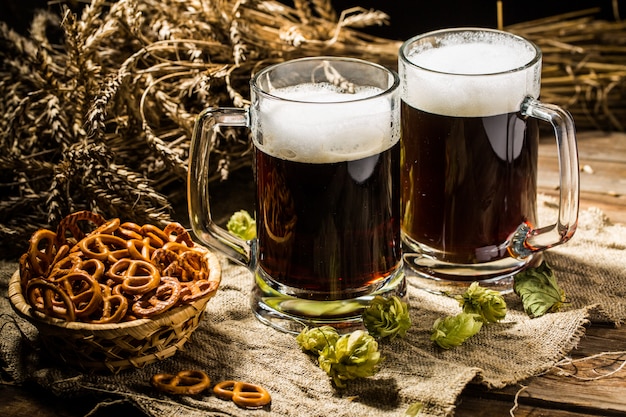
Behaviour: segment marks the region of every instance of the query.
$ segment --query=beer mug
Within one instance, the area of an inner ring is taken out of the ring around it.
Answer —
[[[524,268],[538,263],[544,250],[571,239],[577,226],[579,189],[578,160],[574,124],[569,113],[556,106],[539,102],[542,54],[536,45],[518,36],[501,31],[477,28],[458,28],[432,32],[413,37],[402,44],[399,55],[399,73],[401,80],[401,224],[405,263],[425,288],[444,289],[478,281],[483,285],[506,292],[512,288],[512,276]],[[537,174],[539,130],[538,120],[551,123],[556,137],[560,167],[560,196],[558,217],[553,225],[540,227],[536,226]]]
[[[262,322],[284,331],[297,333],[306,326],[331,325],[343,331],[362,327],[361,313],[375,295],[405,297],[406,290],[401,254],[399,189],[400,134],[399,79],[396,73],[376,64],[356,59],[336,57],[299,58],[262,69],[251,79],[251,104],[248,109],[228,108],[207,108],[197,119],[191,143],[188,186],[189,212],[193,232],[201,242],[222,252],[232,259],[250,268],[255,278],[252,294],[252,310]],[[246,242],[229,234],[211,220],[208,192],[208,158],[212,137],[219,128],[226,126],[249,127],[254,145],[254,179],[256,187],[255,212],[257,231],[256,239]]]

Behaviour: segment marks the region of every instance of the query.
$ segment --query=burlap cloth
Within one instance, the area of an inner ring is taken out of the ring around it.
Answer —
[[[350,382],[345,390],[335,390],[327,376],[310,357],[300,351],[293,336],[278,332],[263,325],[254,318],[248,305],[253,276],[245,269],[223,260],[223,279],[220,291],[208,304],[206,317],[184,350],[173,357],[138,370],[124,371],[118,375],[102,376],[85,374],[58,364],[47,363],[45,355],[40,355],[36,329],[13,313],[6,296],[8,280],[16,268],[16,262],[0,262],[0,361],[4,382],[19,383],[33,381],[61,397],[97,396],[103,402],[117,400],[128,401],[149,416],[333,416],[402,416],[411,402],[423,402],[422,416],[453,416],[457,397],[468,383],[478,383],[493,387],[503,387],[544,371],[574,348],[584,333],[584,324],[591,319],[621,324],[626,317],[626,259],[623,251],[626,245],[626,226],[612,225],[597,209],[581,212],[579,228],[573,240],[563,246],[550,250],[546,255],[570,301],[562,311],[531,320],[523,313],[517,295],[506,295],[510,311],[503,322],[483,327],[480,333],[458,348],[446,352],[435,348],[429,338],[431,327],[436,318],[458,312],[458,304],[452,299],[420,290],[409,283],[409,296],[413,325],[405,339],[382,343],[380,347],[385,359],[379,373],[373,377]],[[204,369],[215,382],[234,379],[260,384],[272,393],[271,407],[247,412],[208,393],[195,396],[172,397],[155,392],[149,385],[150,376],[159,372],[175,373],[183,369]],[[540,200],[540,213],[553,215],[554,207],[548,199]]]

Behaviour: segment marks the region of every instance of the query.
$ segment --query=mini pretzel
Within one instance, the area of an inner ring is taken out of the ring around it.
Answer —
[[[176,278],[168,277],[161,277],[161,284],[154,290],[142,295],[139,299],[132,304],[131,310],[139,317],[150,317],[161,313],[177,305],[180,299],[181,291],[181,284]]]
[[[213,390],[216,396],[223,399],[230,399],[237,405],[244,408],[260,408],[270,403],[271,401],[271,397],[268,391],[257,385],[252,384],[245,382],[228,380],[216,384]]]
[[[146,293],[157,288],[161,280],[161,276],[156,266],[147,261],[125,258],[118,261],[109,268],[105,275],[117,283],[121,284],[121,287],[124,292],[134,295]]]
[[[194,244],[188,232],[181,224],[175,222],[171,222],[163,229],[163,233],[168,237],[168,241],[173,242],[186,244],[189,247],[193,247]]]
[[[151,379],[151,383],[156,389],[170,394],[187,395],[192,395],[200,393],[209,387],[210,383],[210,379],[207,374],[199,370],[187,370],[176,373],[176,375],[166,374],[156,374]]]
[[[86,221],[91,223],[98,227],[106,223],[106,219],[102,216],[96,213],[86,210],[83,211],[79,211],[71,214],[62,219],[59,224],[56,231],[57,240],[60,245],[67,243],[68,239],[67,232],[69,231],[75,242],[74,243],[82,239],[86,235],[77,224],[81,221]]]
[[[40,278],[34,278],[27,283],[25,293],[30,305],[36,310],[48,316],[63,319],[67,321],[74,321],[76,318],[74,304],[68,295],[60,288],[56,285],[50,282]]]
[[[103,262],[97,259],[93,258],[82,260],[80,252],[75,252],[57,261],[52,268],[48,276],[48,280],[55,281],[73,272],[80,271],[85,272],[91,276],[97,281],[99,282],[104,273],[106,268]],[[66,244],[61,248],[67,248]]]
[[[128,310],[128,299],[119,293],[115,294],[109,285],[100,284],[100,288],[102,293],[102,302],[100,307],[100,311],[97,316],[88,321],[93,324],[116,323],[120,322],[126,315]]]
[[[27,261],[29,262],[33,276],[37,277],[41,277],[46,275],[55,258],[56,252],[56,235],[54,232],[44,229],[40,229],[34,233],[31,237],[28,252],[28,256]]]
[[[128,258],[128,251],[126,241],[123,239],[114,235],[106,234],[90,234],[79,241],[75,248],[80,249],[85,256],[107,262],[114,263],[121,259]]]
[[[67,295],[74,305],[74,312],[76,317],[85,317],[90,315],[96,311],[102,300],[100,285],[92,276],[82,271],[76,270],[56,280],[55,284]]]
[[[131,222],[125,222],[120,225],[116,232],[121,237],[125,239],[137,239],[142,240],[144,236],[142,235],[141,226]]]
[[[181,282],[181,301],[186,302],[193,302],[206,296],[217,289],[218,285],[216,281],[200,280],[193,280],[195,281]]]
[[[131,239],[127,241],[127,246],[130,257],[134,259],[141,259],[150,262],[153,254],[159,247],[154,247],[151,243],[151,239],[148,237],[141,239]]]
[[[149,224],[144,224],[141,228],[142,235],[146,237],[150,238],[152,244],[156,246],[161,247],[170,240],[169,238],[162,230],[156,226]]]

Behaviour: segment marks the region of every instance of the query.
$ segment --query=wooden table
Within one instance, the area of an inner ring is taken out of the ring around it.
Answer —
[[[522,383],[499,390],[489,390],[481,386],[469,385],[459,399],[456,415],[460,417],[469,416],[505,416],[518,403],[514,413],[515,417],[546,416],[554,417],[569,416],[626,416],[626,368],[611,377],[585,382],[552,373],[530,378]],[[593,206],[602,209],[612,221],[626,224],[626,134],[591,132],[578,133],[579,154],[581,169],[581,211]],[[59,399],[35,386],[20,387],[0,384],[0,416],[25,417],[72,417],[85,415],[94,405],[87,400],[84,404]],[[577,349],[570,353],[572,358],[581,358],[609,351],[626,351],[626,326],[615,328],[609,325],[591,323]],[[540,144],[539,178],[539,191],[545,194],[558,196],[558,163],[555,143],[545,140]],[[106,407],[93,413],[91,417],[116,415],[116,417],[141,416],[140,412],[128,405],[123,404]],[[600,358],[585,363],[587,367],[606,365],[606,361]]]

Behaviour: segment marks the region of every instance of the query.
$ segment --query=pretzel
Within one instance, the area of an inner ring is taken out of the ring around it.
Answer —
[[[219,279],[220,270],[219,261],[213,253],[203,248],[194,247],[190,248],[182,244],[175,242],[169,242],[153,253],[152,262],[156,264],[164,275],[175,276],[182,281],[200,280],[202,279],[212,281]]]
[[[87,317],[96,311],[102,300],[100,285],[92,276],[82,271],[76,270],[56,280],[54,284],[68,296],[74,307],[74,312],[76,317]]]
[[[181,292],[180,296],[182,302],[187,303],[193,302],[206,296],[210,294],[218,288],[218,285],[216,281],[202,280],[193,280],[195,281],[181,282]]]
[[[96,281],[100,281],[105,271],[105,266],[103,262],[94,258],[83,260],[80,252],[74,252],[56,262],[48,275],[48,280],[54,281],[63,277],[73,272],[82,271],[92,276]],[[61,248],[67,248],[66,244]]]
[[[27,260],[30,266],[31,273],[36,277],[40,277],[44,276],[48,273],[49,269],[52,264],[56,254],[56,235],[54,232],[44,229],[40,229],[33,234],[30,239]]]
[[[174,222],[170,223],[163,229],[163,233],[168,237],[169,242],[183,243],[192,248],[194,244],[188,232],[181,224]]]
[[[108,234],[112,234],[119,228],[120,224],[120,218],[114,218],[109,220],[97,227],[92,231],[87,234],[89,235]]]
[[[60,288],[55,284],[40,278],[34,278],[29,281],[26,286],[25,297],[33,308],[47,316],[63,319],[67,321],[75,321],[76,317],[73,303],[69,296]]]
[[[144,260],[150,262],[153,254],[159,247],[154,247],[151,243],[151,239],[148,237],[141,239],[129,239],[127,242],[127,247],[130,257],[134,259],[139,259]]]
[[[93,324],[118,323],[126,316],[128,309],[128,299],[120,293],[113,293],[113,289],[109,285],[100,284],[100,287],[102,295],[102,301],[97,315],[89,320],[88,321]]]
[[[116,234],[125,239],[137,239],[141,240],[144,236],[142,235],[141,226],[131,222],[126,222],[121,224],[116,232]]]
[[[213,390],[216,396],[222,399],[232,400],[237,405],[244,408],[259,408],[263,407],[271,402],[271,397],[268,391],[260,386],[245,382],[228,380],[216,384]]]
[[[170,394],[185,395],[192,395],[199,394],[210,386],[210,379],[207,374],[199,370],[183,370],[174,375],[163,373],[157,374],[152,376],[151,381],[152,386],[159,390]]]
[[[117,283],[121,285],[121,289],[125,292],[132,295],[144,294],[157,288],[161,280],[161,276],[156,266],[146,261],[123,258],[112,265],[105,275]]]
[[[144,224],[141,228],[142,235],[149,238],[152,244],[161,247],[170,240],[169,238],[162,230],[156,226],[149,224]]]
[[[70,241],[74,243],[82,239],[85,235],[85,234],[78,225],[78,222],[85,221],[93,224],[97,227],[106,223],[106,219],[102,216],[96,213],[86,210],[80,211],[71,214],[62,219],[59,224],[56,231],[57,242],[61,245],[68,243],[67,231],[71,233]]]
[[[20,284],[23,289],[27,286],[26,285],[31,278],[33,278],[32,273],[32,268],[28,259],[30,255],[28,251],[20,256],[19,261]]]
[[[114,263],[121,259],[128,258],[128,251],[126,241],[123,239],[114,235],[106,234],[90,234],[80,240],[73,250],[80,250],[85,256],[107,262]]]
[[[161,277],[160,284],[156,289],[144,294],[132,304],[131,309],[138,317],[150,317],[168,310],[179,303],[181,292],[181,284],[176,278],[168,277]]]

